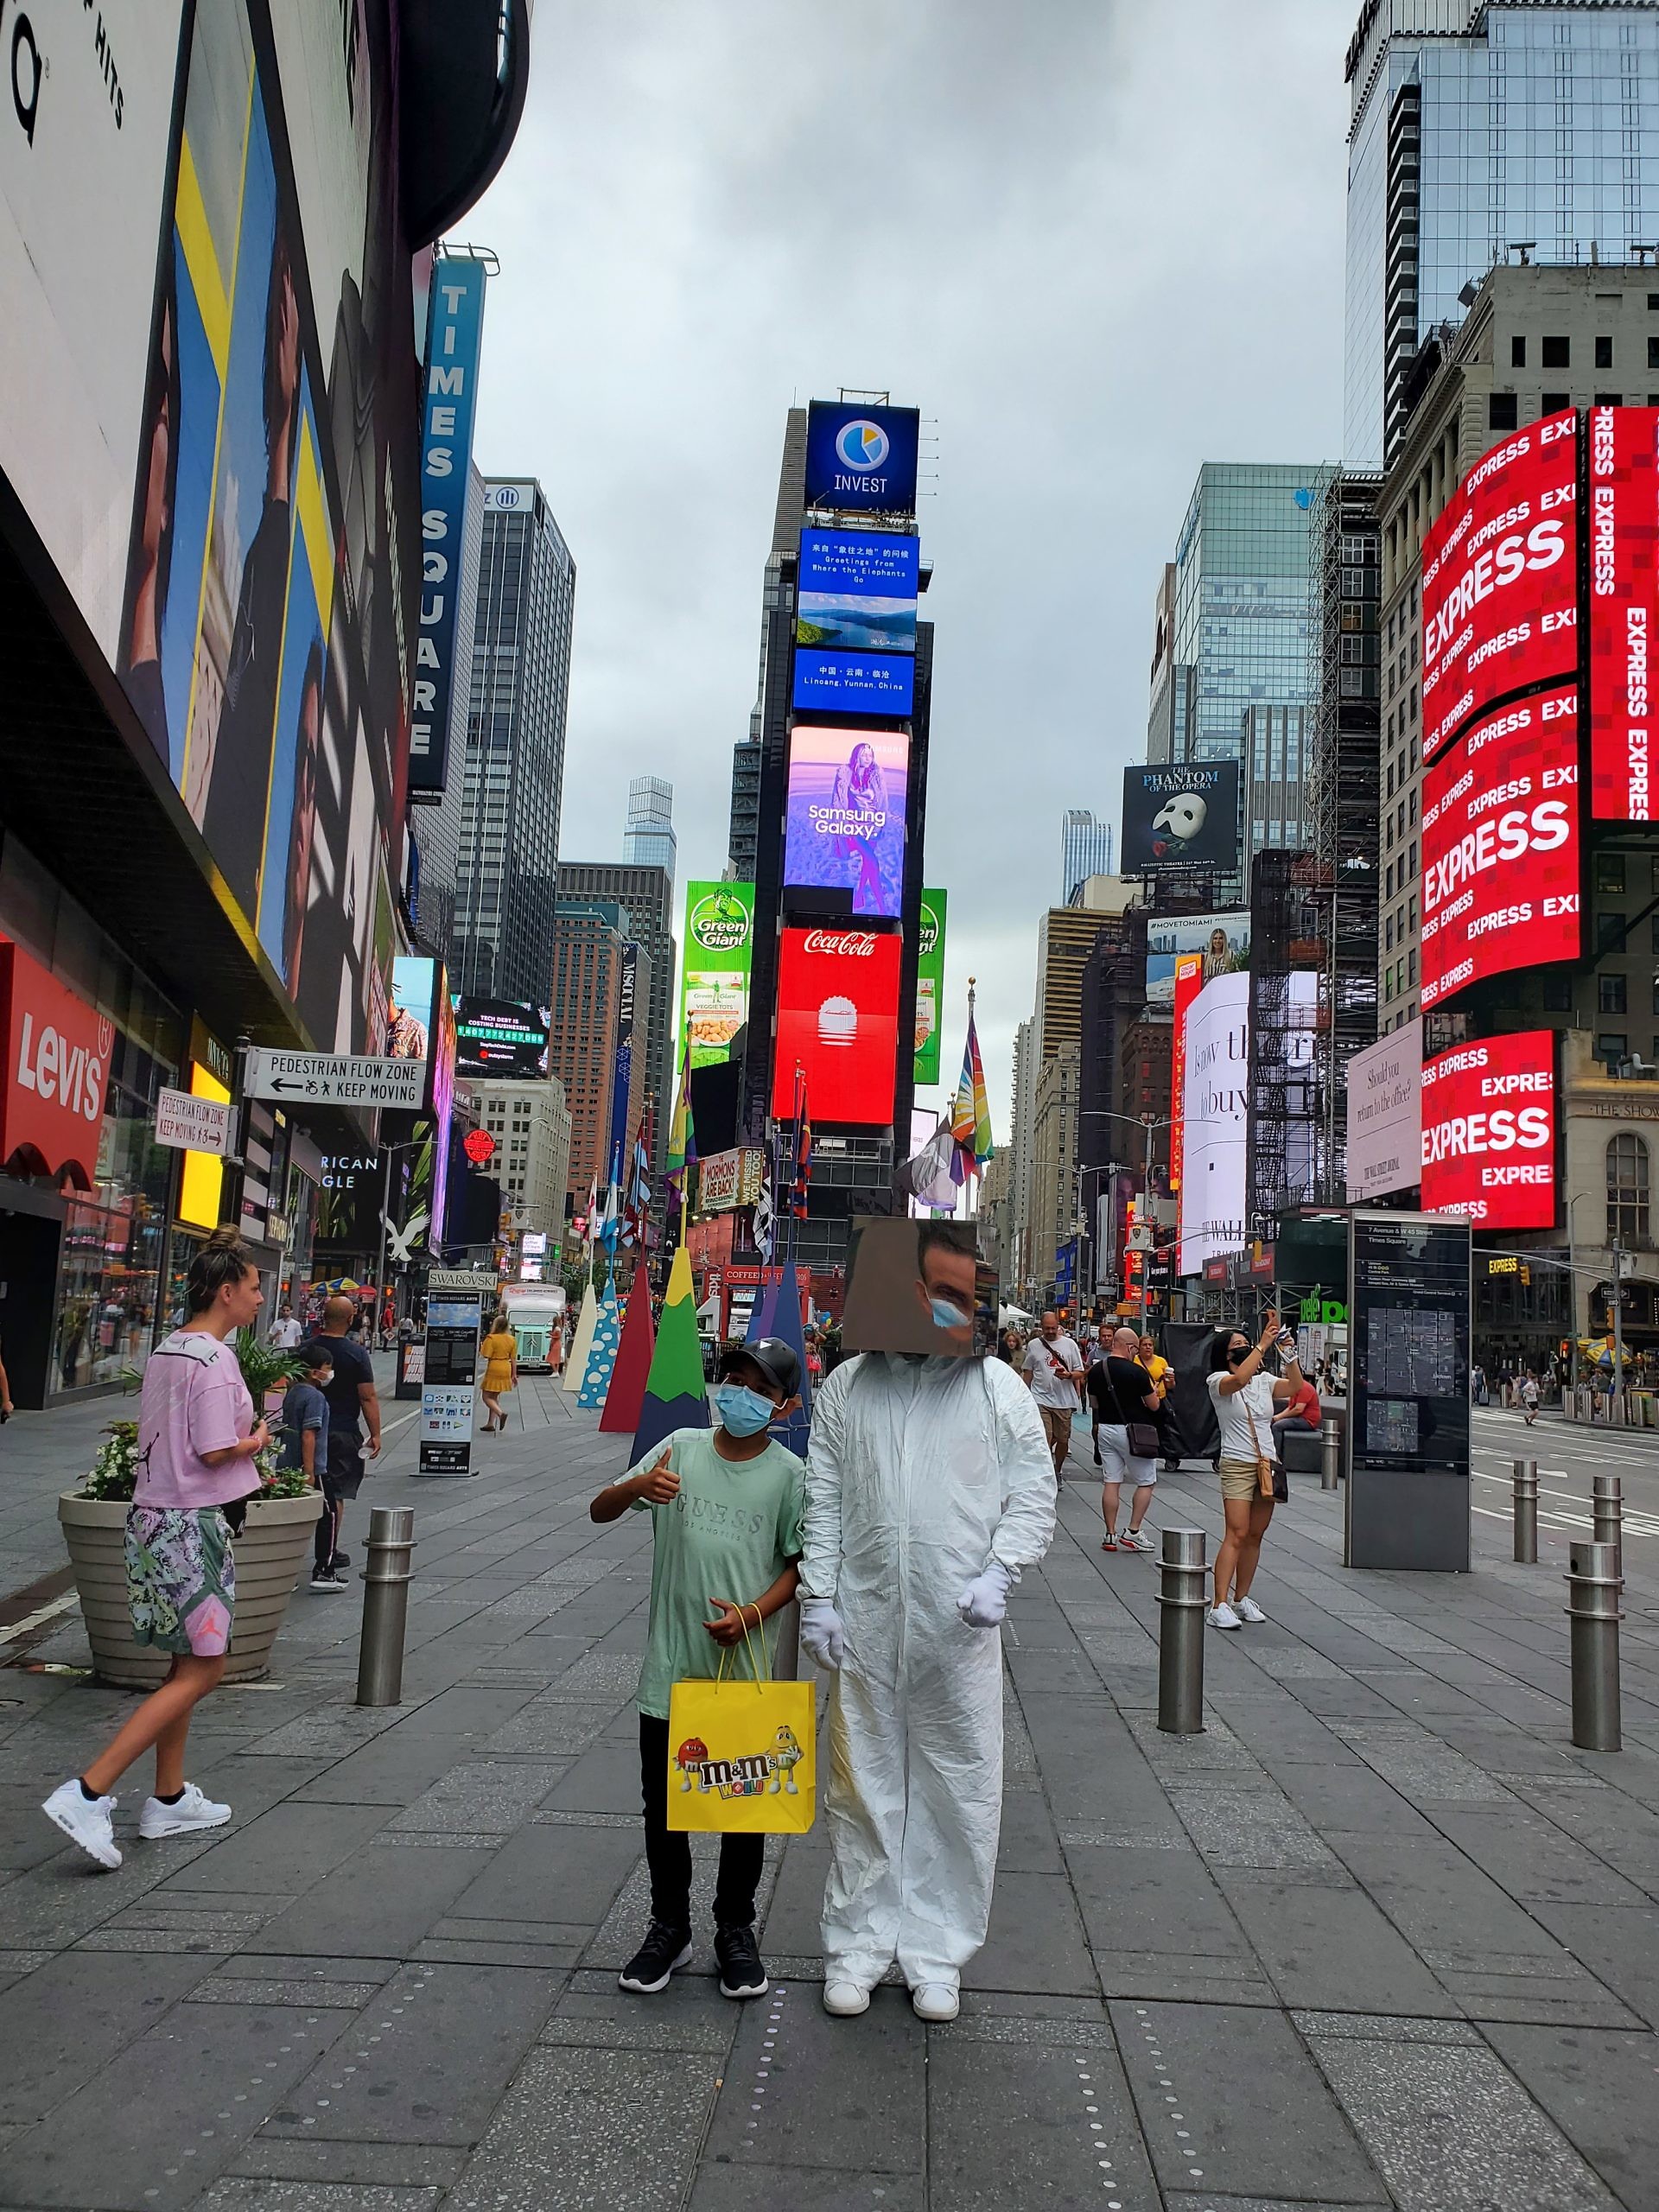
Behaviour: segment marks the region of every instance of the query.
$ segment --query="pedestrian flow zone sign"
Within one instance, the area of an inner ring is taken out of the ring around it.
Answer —
[[[246,1096],[286,1103],[308,1102],[419,1112],[425,1107],[428,1062],[375,1057],[279,1052],[258,1047],[249,1053],[245,1088]]]

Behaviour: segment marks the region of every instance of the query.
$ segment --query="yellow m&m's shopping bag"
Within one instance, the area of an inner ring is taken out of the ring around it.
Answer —
[[[725,1653],[716,1679],[677,1681],[671,1693],[667,1827],[680,1831],[804,1834],[813,1826],[815,1813],[815,1685],[811,1682],[772,1681],[764,1632],[760,1641],[766,1673],[761,1675],[746,1629],[751,1679],[728,1676]]]

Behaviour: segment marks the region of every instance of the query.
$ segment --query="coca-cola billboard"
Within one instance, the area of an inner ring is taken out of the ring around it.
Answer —
[[[1477,462],[1427,534],[1423,547],[1421,698],[1424,760],[1432,759],[1479,713],[1521,689],[1575,676],[1578,665],[1577,412],[1568,410],[1511,434]]]
[[[798,1066],[805,1080],[810,1116],[814,1125],[889,1126],[893,1117],[901,945],[899,936],[836,928],[785,928],[781,936],[772,1111],[787,1119],[795,1111],[795,1081]]]
[[[1422,1075],[1421,1197],[1425,1212],[1466,1214],[1475,1225],[1491,1230],[1546,1228],[1554,1225],[1556,1111],[1554,1033],[1546,1030],[1512,1033],[1458,1047],[1424,1064]]]
[[[1597,407],[1590,412],[1588,444],[1589,629],[1591,813],[1594,819],[1644,822],[1655,819],[1652,784],[1653,706],[1651,662],[1659,617],[1659,408]]]

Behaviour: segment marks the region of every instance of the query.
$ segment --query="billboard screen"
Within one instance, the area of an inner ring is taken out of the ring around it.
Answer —
[[[688,1047],[693,1069],[728,1060],[733,1039],[747,1020],[753,928],[753,884],[695,880],[686,886],[684,940],[682,959],[678,1061]]]
[[[915,507],[920,420],[918,410],[815,401],[808,408],[804,502],[808,506],[871,512],[913,513]]]
[[[1179,1273],[1184,1276],[1201,1273],[1205,1262],[1221,1254],[1239,1249],[1244,1243],[1249,976],[1244,972],[1221,972],[1203,985],[1187,1009],[1185,1046],[1182,1177],[1179,1201]]]
[[[1486,976],[1578,957],[1580,939],[1577,684],[1559,692],[1546,692],[1486,716],[1426,770],[1423,786],[1421,912],[1421,1005],[1425,1011]]]
[[[885,531],[807,529],[800,533],[796,639],[798,646],[861,652],[915,654],[920,543],[916,536]]]
[[[1178,957],[1187,952],[1201,955],[1203,981],[1209,982],[1220,975],[1249,970],[1251,918],[1247,909],[1238,909],[1195,915],[1148,916],[1147,995],[1149,1006],[1172,1007],[1174,1001]]]
[[[462,995],[454,1003],[457,1048],[456,1072],[463,1077],[530,1081],[545,1078],[549,1071],[550,1009],[478,995]]]
[[[1493,1230],[1550,1228],[1555,1222],[1555,1135],[1554,1033],[1544,1030],[1516,1033],[1459,1046],[1423,1065],[1421,1082],[1421,1198],[1425,1212],[1465,1214],[1478,1227]]]
[[[910,741],[906,733],[867,732],[848,728],[797,725],[791,732],[784,880],[786,887],[847,890],[851,895],[850,912],[860,916],[896,918],[902,912]]]
[[[786,1119],[794,1114],[794,1072],[798,1065],[805,1079],[809,1114],[813,1123],[889,1127],[893,1122],[901,950],[899,936],[845,929],[785,928],[781,934],[772,1112]]]
[[[410,723],[409,781],[412,794],[435,798],[446,789],[449,734],[458,642],[469,673],[473,639],[457,639],[465,512],[469,482],[486,282],[482,260],[446,257],[433,267],[429,298],[421,462],[422,582]]]
[[[1588,442],[1589,636],[1591,815],[1597,820],[1646,821],[1653,818],[1651,745],[1654,723],[1650,667],[1659,594],[1659,408],[1599,407],[1590,410]]]
[[[409,955],[397,957],[391,966],[391,1007],[384,1048],[389,1057],[427,1059],[429,1067],[426,1117],[420,1125],[419,1148],[412,1156],[408,1183],[405,1244],[411,1252],[423,1244],[435,1249],[442,1235],[448,1191],[450,1141],[453,1127],[456,1049],[455,1023],[443,967],[429,957]]]
[[[1351,1202],[1364,1203],[1383,1194],[1414,1187],[1421,1177],[1421,1022],[1415,1019],[1350,1058],[1346,1069],[1346,1198]]]
[[[1173,766],[1130,766],[1125,770],[1120,870],[1126,874],[1197,865],[1233,870],[1239,861],[1239,766],[1234,762],[1198,762]]]
[[[917,1085],[937,1084],[940,1079],[941,1054],[940,1017],[942,1009],[948,897],[946,891],[924,889],[921,897],[918,950],[913,1081]]]
[[[1186,1023],[1190,1008],[1204,984],[1204,958],[1200,953],[1177,954],[1175,963],[1171,1064],[1171,1117],[1169,1157],[1169,1187],[1173,1193],[1180,1191],[1184,1160],[1185,1052]]]
[[[1509,694],[1533,683],[1565,680],[1577,672],[1577,415],[1567,410],[1510,435],[1474,466],[1425,537],[1422,559],[1422,714],[1424,760],[1430,760],[1476,715]]]
[[[794,709],[868,715],[872,716],[908,717],[912,711],[915,660],[912,655],[832,651],[798,645],[794,655],[791,701]]]
[[[631,1133],[628,1122],[632,1083],[639,944],[630,940],[623,944],[620,983],[615,1050],[613,1065],[608,1145],[604,1171],[607,1180],[620,1158],[626,1170]]]

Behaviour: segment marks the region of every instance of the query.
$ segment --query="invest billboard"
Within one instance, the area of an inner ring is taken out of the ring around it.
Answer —
[[[940,1081],[941,1052],[940,1017],[942,1009],[948,897],[946,891],[924,889],[921,899],[918,948],[913,1079],[917,1086]]]
[[[1653,819],[1653,660],[1659,616],[1659,408],[1599,407],[1590,410],[1588,435],[1589,644],[1591,812],[1594,819],[1643,822]]]
[[[1226,869],[1238,867],[1240,767],[1236,762],[1198,762],[1173,766],[1130,766],[1125,770],[1120,868],[1126,874],[1199,865]]]
[[[1518,689],[1576,676],[1579,656],[1577,618],[1577,415],[1571,410],[1543,418],[1493,448],[1469,473],[1425,538],[1423,549],[1421,705],[1424,760],[1431,760],[1476,715]]]
[[[795,1112],[795,1077],[798,1066],[805,1080],[810,1116],[814,1125],[891,1126],[893,1110],[901,951],[900,937],[847,928],[785,928],[781,933],[772,1111],[783,1119]]]
[[[918,410],[846,402],[814,401],[809,405],[805,466],[805,504],[809,506],[855,512],[911,514],[915,511],[920,421]]]
[[[1484,976],[1577,957],[1580,948],[1577,686],[1538,695],[1484,717],[1426,769],[1423,784],[1421,912],[1421,1005],[1425,1011]]]
[[[1465,1214],[1476,1226],[1493,1230],[1548,1228],[1555,1225],[1555,1033],[1541,1030],[1514,1033],[1453,1048],[1425,1064],[1422,1070],[1421,1199],[1425,1212]]]
[[[901,912],[905,876],[906,823],[910,740],[906,733],[797,724],[791,732],[784,878],[785,890],[846,890],[853,915],[896,918]]]
[[[688,1047],[693,1069],[729,1060],[733,1039],[747,1018],[753,925],[753,884],[695,880],[686,886],[684,938],[682,955],[678,1062]]]

